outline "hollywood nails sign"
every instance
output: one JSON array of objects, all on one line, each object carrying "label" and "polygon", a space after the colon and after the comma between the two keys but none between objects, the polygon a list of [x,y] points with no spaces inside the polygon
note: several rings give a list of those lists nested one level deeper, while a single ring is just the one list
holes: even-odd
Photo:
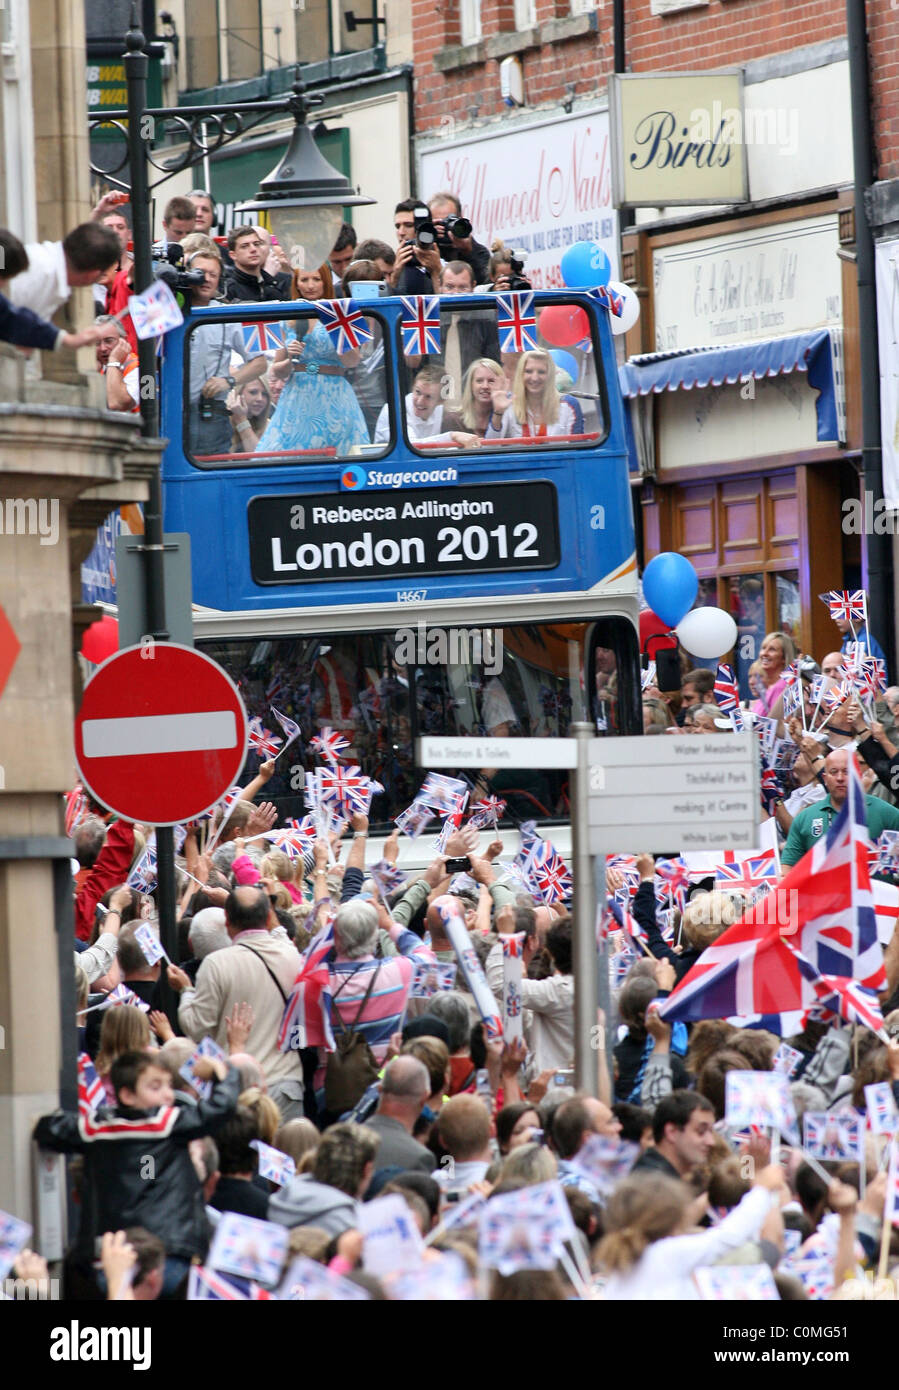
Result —
[{"label": "hollywood nails sign", "polygon": [[742,202],[747,196],[745,142],[734,137],[742,128],[743,97],[741,72],[697,74],[668,74],[648,77],[623,75],[609,77],[613,183],[616,206],[662,206],[684,204]]}]

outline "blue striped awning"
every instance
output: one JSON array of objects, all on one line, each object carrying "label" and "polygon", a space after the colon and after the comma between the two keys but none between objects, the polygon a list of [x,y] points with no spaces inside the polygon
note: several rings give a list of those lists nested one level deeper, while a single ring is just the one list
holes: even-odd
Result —
[{"label": "blue striped awning", "polygon": [[618,369],[622,394],[627,398],[683,389],[734,384],[801,371],[808,373],[809,384],[819,393],[817,403],[817,439],[822,442],[845,440],[845,401],[842,362],[842,343],[840,330],[821,329],[773,339],[712,347],[702,347],[635,356]]}]

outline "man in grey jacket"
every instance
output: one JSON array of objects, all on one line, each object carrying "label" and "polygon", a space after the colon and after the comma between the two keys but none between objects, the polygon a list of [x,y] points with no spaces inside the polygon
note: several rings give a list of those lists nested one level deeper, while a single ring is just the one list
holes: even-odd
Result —
[{"label": "man in grey jacket", "polygon": [[378,1153],[378,1169],[397,1167],[405,1170],[429,1173],[437,1166],[434,1155],[412,1137],[415,1124],[430,1093],[430,1081],[427,1070],[420,1060],[411,1056],[400,1056],[393,1059],[385,1069],[377,1111],[365,1124],[380,1136],[381,1141]]},{"label": "man in grey jacket", "polygon": [[371,1181],[380,1140],[367,1126],[342,1123],[331,1126],[323,1135],[318,1148],[312,1173],[297,1175],[269,1199],[268,1220],[289,1227],[314,1226],[333,1236],[357,1226],[359,1205]]}]

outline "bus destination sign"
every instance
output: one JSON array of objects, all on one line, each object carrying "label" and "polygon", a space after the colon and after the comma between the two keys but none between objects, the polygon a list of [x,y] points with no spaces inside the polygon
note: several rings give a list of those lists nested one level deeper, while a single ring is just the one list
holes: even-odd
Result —
[{"label": "bus destination sign", "polygon": [[560,563],[557,493],[549,481],[530,481],[458,488],[450,501],[446,489],[404,490],[400,493],[357,496],[340,494],[256,496],[247,505],[251,568],[253,581],[261,585],[294,584],[301,582],[478,572],[553,569]]}]

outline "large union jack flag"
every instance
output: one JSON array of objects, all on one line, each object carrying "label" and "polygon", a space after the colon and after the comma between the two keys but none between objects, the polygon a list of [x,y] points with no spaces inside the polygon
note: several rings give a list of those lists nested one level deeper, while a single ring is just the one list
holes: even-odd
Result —
[{"label": "large union jack flag", "polygon": [[278,1033],[278,1046],[281,1051],[297,1051],[308,1046],[321,1046],[332,1052],[335,1046],[331,1023],[330,976],[328,958],[334,946],[333,918],[335,913],[331,912],[314,937],[301,957],[301,966],[287,1000]]},{"label": "large union jack flag", "polygon": [[279,321],[245,323],[241,328],[246,349],[249,355],[260,355],[268,351],[273,351],[284,347],[284,331],[283,326]]},{"label": "large union jack flag", "polygon": [[441,329],[439,309],[439,298],[435,296],[411,296],[400,298],[404,311],[404,317],[401,323],[404,355],[426,355],[440,353]]},{"label": "large union jack flag", "polygon": [[333,342],[339,354],[359,348],[363,342],[370,341],[373,335],[367,324],[362,310],[354,306],[354,301],[328,300],[315,301],[314,307]]},{"label": "large union jack flag", "polygon": [[866,593],[863,589],[856,591],[829,591],[819,597],[828,605],[831,617],[836,620],[866,622],[867,618],[866,599]]},{"label": "large union jack flag", "polygon": [[511,292],[495,295],[497,306],[497,327],[500,339],[501,351],[518,353],[537,349],[536,321],[533,309],[534,292]]}]

